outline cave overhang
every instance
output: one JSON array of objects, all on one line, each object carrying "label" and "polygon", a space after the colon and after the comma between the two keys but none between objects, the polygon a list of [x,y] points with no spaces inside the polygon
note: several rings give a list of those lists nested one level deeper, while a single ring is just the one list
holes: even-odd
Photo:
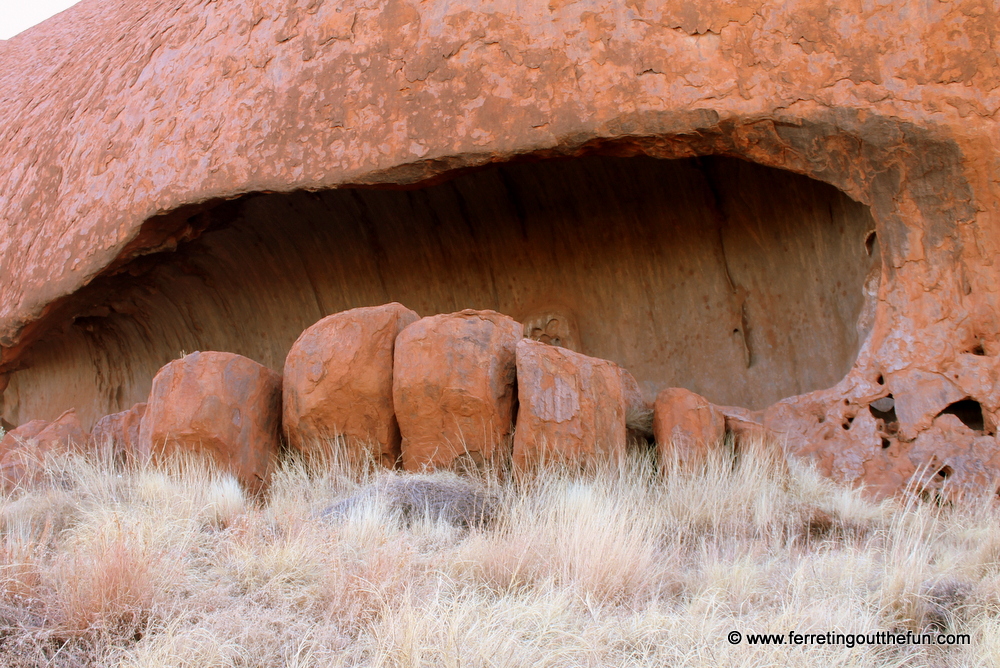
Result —
[{"label": "cave overhang", "polygon": [[[833,476],[890,487],[947,458],[953,484],[979,485],[1000,467],[995,436],[1000,400],[996,359],[1000,352],[997,293],[997,185],[983,174],[995,162],[996,128],[977,121],[986,84],[973,79],[947,110],[930,113],[880,82],[893,78],[884,40],[866,46],[834,30],[828,16],[810,18],[832,58],[852,74],[833,100],[814,94],[836,80],[801,68],[823,50],[793,54],[794,10],[773,8],[779,24],[771,33],[754,32],[760,13],[727,17],[728,9],[691,4],[692,23],[663,8],[658,19],[625,16],[641,7],[567,8],[517,17],[439,6],[449,20],[432,24],[419,9],[402,2],[293,8],[178,8],[147,13],[93,0],[0,46],[1,77],[12,103],[0,114],[5,130],[0,181],[6,229],[0,243],[0,387],[37,363],[38,344],[109,309],[100,292],[118,277],[137,271],[206,234],[227,203],[252,193],[286,193],[368,188],[421,188],[491,164],[588,156],[644,156],[667,160],[722,155],[826,182],[869,208],[882,257],[873,319],[850,370],[832,387],[777,401],[760,418]],[[959,420],[964,445],[954,452],[942,448],[962,401],[979,405],[982,420]],[[899,34],[923,35],[929,28],[903,15],[904,2],[882,8]],[[778,52],[765,66],[737,58],[739,38]],[[120,45],[99,37],[122,23],[121,12],[137,12]],[[39,59],[33,45],[49,42],[66,46]],[[934,98],[933,83],[917,79],[910,86]],[[214,41],[224,23],[241,37]],[[689,72],[696,62],[704,80],[692,89]],[[921,39],[928,63],[938,48],[933,40]],[[961,19],[982,22],[984,34],[997,31],[989,17]],[[892,396],[892,414],[870,406]],[[565,35],[556,46],[542,32]],[[213,43],[229,56],[210,58]],[[550,44],[545,58],[531,45]]]}]

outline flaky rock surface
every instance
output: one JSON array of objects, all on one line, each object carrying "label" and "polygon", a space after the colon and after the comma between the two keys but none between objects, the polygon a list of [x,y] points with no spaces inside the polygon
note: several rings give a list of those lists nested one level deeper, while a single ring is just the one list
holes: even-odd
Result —
[{"label": "flaky rock surface", "polygon": [[325,443],[334,436],[342,437],[345,447],[356,454],[365,454],[373,447],[372,457],[388,468],[395,467],[400,457],[401,438],[393,404],[392,388],[394,343],[403,328],[419,319],[417,313],[397,303],[382,306],[357,308],[326,317],[304,331],[293,345],[284,365],[282,400],[283,404],[283,427],[289,445],[306,454],[325,447]]},{"label": "flaky rock surface", "polygon": [[519,404],[513,450],[513,462],[516,469],[525,470],[544,463],[585,466],[624,455],[626,443],[626,413],[629,407],[629,389],[625,371],[612,362],[590,357],[562,348],[522,338],[516,349],[518,398]]},{"label": "flaky rock surface", "polygon": [[142,420],[140,436],[140,457],[157,460],[177,452],[190,452],[211,457],[224,471],[230,471],[250,491],[259,491],[266,485],[278,454],[281,404],[281,380],[278,374],[245,357],[226,352],[195,352],[167,364],[156,376]]},{"label": "flaky rock surface", "polygon": [[[967,445],[948,453],[949,480],[973,480],[992,493],[1000,400],[1000,179],[1000,58],[1000,11],[978,0],[931,3],[792,0],[443,2],[369,1],[202,3],[191,0],[88,0],[0,45],[0,410],[12,426],[77,408],[84,428],[145,398],[157,369],[182,350],[221,349],[247,355],[277,371],[299,332],[330,312],[399,300],[426,314],[476,306],[510,313],[533,333],[623,365],[635,374],[648,401],[665,387],[683,386],[716,403],[765,411],[764,422],[835,477],[891,491],[906,483],[947,437]],[[959,428],[941,413],[966,400],[983,414]],[[896,430],[869,407],[892,395]],[[570,162],[510,162],[572,156]]]},{"label": "flaky rock surface", "polygon": [[509,453],[514,414],[516,365],[515,351],[523,326],[507,316],[491,311],[464,310],[460,312],[423,318],[406,327],[396,339],[393,373],[393,399],[402,439],[403,468],[412,471],[460,466],[479,466]]}]

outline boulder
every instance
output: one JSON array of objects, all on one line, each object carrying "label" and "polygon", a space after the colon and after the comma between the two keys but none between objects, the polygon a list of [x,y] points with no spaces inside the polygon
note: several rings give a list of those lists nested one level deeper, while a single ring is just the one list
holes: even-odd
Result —
[{"label": "boulder", "polygon": [[48,424],[29,440],[35,443],[37,447],[45,451],[56,451],[76,449],[81,449],[88,443],[89,437],[87,433],[83,428],[74,408],[70,409]]},{"label": "boulder", "polygon": [[33,420],[7,434],[0,444],[0,484],[4,489],[9,490],[16,486],[30,484],[36,481],[44,470],[45,456],[54,453],[82,449],[88,442],[88,435],[83,429],[74,409],[70,409],[51,422],[40,420]]},{"label": "boulder", "polygon": [[5,433],[4,437],[0,442],[0,458],[2,458],[5,454],[22,446],[48,426],[50,422],[46,420],[36,419],[28,422]]},{"label": "boulder", "polygon": [[285,361],[283,377],[283,424],[288,444],[306,455],[325,450],[333,437],[341,436],[351,456],[370,456],[391,469],[399,460],[401,439],[393,405],[392,387],[394,343],[403,328],[419,319],[415,312],[395,302],[382,306],[357,308],[326,317],[304,331],[293,345]]},{"label": "boulder", "polygon": [[163,367],[154,378],[140,432],[140,452],[143,457],[149,456],[155,461],[176,452],[188,451],[208,455],[223,470],[231,472],[251,492],[260,491],[266,484],[279,449],[281,380],[278,374],[246,357],[226,352],[194,352]]},{"label": "boulder", "polygon": [[763,411],[753,411],[740,407],[714,405],[715,409],[723,414],[725,421],[725,430],[731,433],[737,446],[753,443],[772,443],[780,439],[777,435],[769,431],[763,424]]},{"label": "boulder", "polygon": [[675,456],[681,464],[695,462],[710,448],[714,446],[724,437],[726,429],[725,415],[705,398],[691,391],[681,388],[667,388],[657,396],[654,406],[653,429],[660,461],[664,463]]},{"label": "boulder", "polygon": [[108,448],[115,461],[121,463],[133,463],[137,457],[141,426],[141,421],[147,406],[146,402],[142,402],[135,405],[129,409],[103,417],[96,423],[91,433],[90,442],[93,449]]},{"label": "boulder", "polygon": [[407,524],[426,519],[448,523],[461,528],[482,528],[488,526],[496,516],[500,500],[487,489],[465,477],[446,472],[437,472],[432,474],[407,474],[387,476],[363,488],[351,496],[328,507],[322,513],[323,518],[336,519],[345,517],[356,507],[368,504],[383,504],[390,512],[397,513],[400,519]]},{"label": "boulder", "polygon": [[510,453],[509,436],[512,429],[516,373],[515,348],[522,334],[522,326],[511,318],[493,311],[464,310],[460,312],[423,318],[403,329],[396,341],[393,372],[393,398],[402,439],[402,458],[405,469],[445,468],[465,464],[479,465]]},{"label": "boulder", "polygon": [[631,398],[623,369],[611,362],[531,340],[520,340],[516,351],[519,409],[514,441],[513,459],[516,469],[523,470],[544,462],[554,462],[587,465],[602,459],[623,455],[626,442],[626,413]]}]

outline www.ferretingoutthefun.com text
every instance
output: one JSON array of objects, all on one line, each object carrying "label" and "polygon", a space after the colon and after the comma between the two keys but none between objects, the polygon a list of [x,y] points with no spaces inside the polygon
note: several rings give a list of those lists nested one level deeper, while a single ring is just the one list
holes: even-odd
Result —
[{"label": "www.ferretingoutthefun.com text", "polygon": [[793,631],[783,634],[758,634],[752,633],[744,634],[738,631],[731,631],[728,635],[729,642],[735,645],[744,642],[751,645],[842,645],[852,648],[856,646],[913,645],[967,645],[971,643],[970,634],[938,633],[913,633],[909,631],[897,633],[882,631],[871,633],[839,633],[835,632],[815,633],[800,633]]}]

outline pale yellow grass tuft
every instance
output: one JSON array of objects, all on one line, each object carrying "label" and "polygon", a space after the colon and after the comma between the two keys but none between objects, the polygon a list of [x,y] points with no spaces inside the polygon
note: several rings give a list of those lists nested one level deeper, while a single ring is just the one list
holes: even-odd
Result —
[{"label": "pale yellow grass tuft", "polygon": [[[199,459],[179,457],[157,467],[119,468],[110,456],[50,458],[41,483],[0,498],[0,666],[182,666],[575,667],[582,666],[1000,666],[1000,511],[990,499],[947,508],[910,499],[872,503],[858,491],[837,486],[800,463],[787,461],[776,444],[724,442],[698,462],[665,462],[662,475],[647,452],[583,472],[553,465],[514,480],[497,471],[473,473],[473,489],[495,504],[485,525],[452,523],[420,512],[420,495],[439,487],[451,494],[467,493],[450,473],[410,477],[332,455],[306,463],[288,460],[277,473],[263,498],[246,497],[234,479]],[[969,633],[971,644],[943,646],[750,645],[746,635],[802,633]],[[744,634],[739,645],[726,640],[732,630]],[[405,512],[397,505],[408,480]]]}]

